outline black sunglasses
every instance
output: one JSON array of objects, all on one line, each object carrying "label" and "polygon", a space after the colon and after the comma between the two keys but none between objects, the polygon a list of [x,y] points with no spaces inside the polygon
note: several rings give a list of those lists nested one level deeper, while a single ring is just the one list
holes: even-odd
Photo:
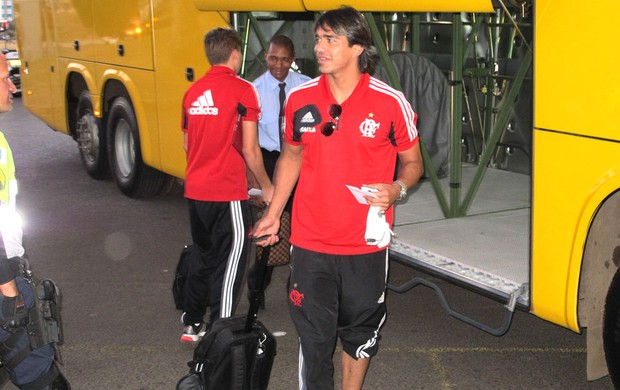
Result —
[{"label": "black sunglasses", "polygon": [[321,128],[321,133],[326,136],[331,136],[338,127],[340,116],[342,112],[342,107],[337,104],[332,104],[329,110],[329,114],[332,120],[323,124]]}]

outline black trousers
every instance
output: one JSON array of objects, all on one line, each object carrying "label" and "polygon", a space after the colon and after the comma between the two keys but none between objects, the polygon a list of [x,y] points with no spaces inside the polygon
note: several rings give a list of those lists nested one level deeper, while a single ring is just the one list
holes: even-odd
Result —
[{"label": "black trousers", "polygon": [[269,151],[261,148],[261,151],[263,159],[264,166],[268,176],[272,181],[274,173],[276,164],[280,154],[280,152],[276,151]]},{"label": "black trousers", "polygon": [[248,237],[251,219],[248,201],[217,202],[208,202],[188,200],[192,238],[194,245],[194,250],[191,255],[187,280],[185,286],[185,310],[184,323],[189,324],[202,322],[208,305],[210,308],[210,321],[234,315],[243,285],[244,274],[246,269],[250,243]]},{"label": "black trousers", "polygon": [[[273,180],[274,173],[276,164],[280,154],[278,151],[271,151],[261,148],[264,166],[270,180]],[[249,291],[252,291],[255,285],[257,277],[256,264],[252,264],[248,272],[248,287]],[[266,267],[263,282],[263,290],[267,288],[271,281],[273,270],[274,267]],[[256,213],[254,209],[252,213],[253,217],[253,223],[257,223]],[[262,301],[260,306],[264,306],[264,300],[261,296]],[[286,207],[290,207],[288,203]]]}]

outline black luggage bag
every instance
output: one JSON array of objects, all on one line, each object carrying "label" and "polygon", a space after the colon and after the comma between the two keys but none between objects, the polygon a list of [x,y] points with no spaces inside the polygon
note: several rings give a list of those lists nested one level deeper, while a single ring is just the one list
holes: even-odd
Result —
[{"label": "black luggage bag", "polygon": [[184,310],[184,287],[188,272],[189,272],[190,257],[192,256],[194,248],[193,245],[186,245],[183,249],[180,256],[175,272],[175,278],[173,282],[172,291],[174,301],[175,305],[178,310]]},{"label": "black luggage bag", "polygon": [[[190,367],[190,373],[182,378],[177,385],[177,390],[267,390],[274,358],[276,353],[276,342],[272,334],[263,324],[256,320],[259,304],[258,297],[264,286],[256,282],[257,286],[253,292],[248,315],[219,319],[210,324],[205,334],[195,349],[192,362],[187,363]],[[269,247],[262,251],[258,267],[258,280],[262,282],[269,253]]]}]

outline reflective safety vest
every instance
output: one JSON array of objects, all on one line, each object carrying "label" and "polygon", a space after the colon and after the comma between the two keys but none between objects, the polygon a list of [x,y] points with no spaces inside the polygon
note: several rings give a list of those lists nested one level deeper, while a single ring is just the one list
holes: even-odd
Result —
[{"label": "reflective safety vest", "polygon": [[15,175],[15,166],[11,149],[4,135],[0,131],[0,207],[9,206],[14,209],[15,208],[15,204],[17,192],[17,183]]}]

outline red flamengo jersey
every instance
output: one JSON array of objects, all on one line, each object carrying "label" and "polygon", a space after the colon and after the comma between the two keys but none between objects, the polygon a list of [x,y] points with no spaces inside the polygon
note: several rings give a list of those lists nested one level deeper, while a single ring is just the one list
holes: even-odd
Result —
[{"label": "red flamengo jersey", "polygon": [[[289,144],[303,146],[302,167],[294,198],[291,243],[305,249],[330,254],[352,255],[369,253],[382,250],[376,246],[367,245],[364,237],[369,206],[358,202],[345,185],[359,187],[365,184],[393,182],[397,156],[397,152],[408,150],[418,142],[416,125],[417,117],[403,94],[367,74],[363,74],[355,90],[341,106],[342,110],[336,130],[328,137],[321,133],[321,128],[326,122],[335,121],[329,114],[331,104],[337,104],[329,89],[325,75],[310,81],[291,91],[285,106],[285,139]],[[393,220],[393,206],[385,213],[391,227]]]},{"label": "red flamengo jersey", "polygon": [[238,77],[232,69],[222,66],[213,66],[206,74],[189,88],[183,99],[182,128],[187,134],[188,141],[187,164],[185,182],[185,198],[203,201],[221,201],[248,200],[245,161],[240,151],[242,130],[240,121],[236,130],[239,114],[243,121],[258,121],[260,114],[259,97],[252,83]]}]

